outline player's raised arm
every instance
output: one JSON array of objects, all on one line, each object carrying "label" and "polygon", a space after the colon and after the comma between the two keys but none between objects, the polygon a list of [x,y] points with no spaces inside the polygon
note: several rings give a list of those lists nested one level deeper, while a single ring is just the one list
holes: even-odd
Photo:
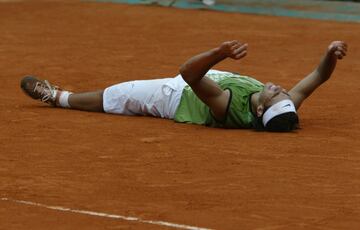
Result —
[{"label": "player's raised arm", "polygon": [[203,76],[215,65],[228,57],[236,60],[244,57],[247,53],[247,44],[240,43],[239,41],[229,41],[223,43],[218,47],[197,55],[189,59],[181,66],[180,71],[183,78],[189,85],[197,96],[211,109],[216,118],[221,119],[225,115],[228,102],[230,95],[229,91],[224,91],[212,80]]},{"label": "player's raised arm", "polygon": [[346,56],[347,50],[347,44],[342,41],[333,41],[329,46],[325,54],[317,68],[302,80],[293,87],[289,92],[297,110],[301,106],[302,102],[309,96],[311,95],[313,91],[330,78],[331,75],[336,66],[337,60],[342,58]]},{"label": "player's raised arm", "polygon": [[199,54],[191,58],[184,63],[180,68],[180,72],[185,81],[190,85],[197,82],[201,80],[208,70],[218,63],[225,59],[229,57],[233,59],[239,59],[243,57],[247,54],[247,44],[243,44],[238,41],[228,41],[221,44],[220,46],[205,52]]}]

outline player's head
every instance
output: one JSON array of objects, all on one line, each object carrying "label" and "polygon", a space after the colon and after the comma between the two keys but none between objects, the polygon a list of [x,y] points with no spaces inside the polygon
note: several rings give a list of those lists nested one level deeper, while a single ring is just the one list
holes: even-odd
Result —
[{"label": "player's head", "polygon": [[291,131],[297,128],[299,121],[296,109],[288,93],[281,86],[275,85],[269,81],[265,85],[263,90],[259,93],[257,111],[257,115],[264,129],[268,131],[283,132]]}]

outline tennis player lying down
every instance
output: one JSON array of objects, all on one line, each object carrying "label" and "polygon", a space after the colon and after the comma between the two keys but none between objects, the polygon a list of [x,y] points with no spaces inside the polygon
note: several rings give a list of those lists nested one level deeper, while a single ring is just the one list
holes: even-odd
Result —
[{"label": "tennis player lying down", "polygon": [[235,73],[213,70],[213,66],[227,58],[238,60],[246,57],[248,44],[237,41],[228,41],[223,43],[218,47],[192,57],[181,66],[179,75],[173,78],[133,81],[120,83],[99,91],[80,93],[74,93],[64,90],[52,85],[46,80],[40,80],[32,76],[27,76],[22,79],[21,86],[25,93],[34,99],[38,99],[53,106],[88,111],[92,111],[126,115],[147,115],[175,120],[177,122],[189,123],[224,128],[254,128],[258,130],[277,131],[291,131],[297,128],[299,123],[297,112],[302,103],[313,91],[330,78],[338,60],[346,56],[347,44],[341,41],[334,41],[328,47],[325,54],[317,68],[294,86],[291,90],[287,91],[280,86],[269,82],[264,84],[250,77],[240,75]]}]

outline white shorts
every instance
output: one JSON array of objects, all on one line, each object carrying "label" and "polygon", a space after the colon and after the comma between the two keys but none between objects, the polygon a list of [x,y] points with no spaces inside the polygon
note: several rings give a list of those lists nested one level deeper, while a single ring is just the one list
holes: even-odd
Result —
[{"label": "white shorts", "polygon": [[164,118],[173,119],[181,98],[182,92],[186,84],[186,83],[179,74],[174,78],[170,78],[150,80],[131,81],[118,84],[106,88],[103,95],[103,105],[105,113],[110,113],[126,115],[147,115]]}]

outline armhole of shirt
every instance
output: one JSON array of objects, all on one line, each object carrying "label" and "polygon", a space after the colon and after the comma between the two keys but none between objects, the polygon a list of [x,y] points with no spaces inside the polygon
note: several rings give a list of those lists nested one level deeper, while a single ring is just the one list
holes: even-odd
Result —
[{"label": "armhole of shirt", "polygon": [[210,114],[213,119],[217,122],[221,124],[222,124],[226,123],[228,116],[229,111],[232,99],[232,92],[230,88],[226,88],[223,90],[229,90],[230,95],[229,98],[228,103],[226,109],[225,115],[223,119],[222,120],[218,120],[213,114],[211,110],[210,109]]}]

